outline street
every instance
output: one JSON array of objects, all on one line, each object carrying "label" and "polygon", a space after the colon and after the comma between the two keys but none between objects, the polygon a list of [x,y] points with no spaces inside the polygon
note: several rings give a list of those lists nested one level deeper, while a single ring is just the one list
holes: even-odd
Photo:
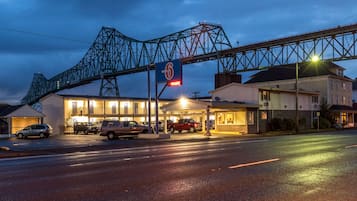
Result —
[{"label": "street", "polygon": [[356,188],[357,184],[357,135],[355,130],[336,133],[312,134],[269,137],[260,137],[252,139],[241,139],[237,138],[188,142],[180,142],[136,147],[50,155],[42,155],[17,158],[10,158],[0,159],[0,201],[33,200],[72,200],[124,200],[135,201],[151,200],[174,201],[178,200],[207,201],[228,200],[232,201],[239,200],[297,200],[350,201],[357,200]]}]

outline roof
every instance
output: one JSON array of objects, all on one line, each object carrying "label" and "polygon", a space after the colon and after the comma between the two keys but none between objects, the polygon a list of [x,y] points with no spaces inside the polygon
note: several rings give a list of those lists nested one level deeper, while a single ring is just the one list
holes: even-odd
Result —
[{"label": "roof", "polygon": [[24,105],[18,105],[14,106],[8,105],[0,105],[0,117],[3,116],[5,116],[13,112],[19,108],[23,106]]},{"label": "roof", "polygon": [[229,88],[233,86],[234,88],[234,86],[237,87],[241,87],[253,89],[257,89],[257,87],[252,86],[239,83],[234,82],[227,84],[217,88],[208,92],[211,94],[212,94],[218,91],[225,90],[223,89]]},{"label": "roof", "polygon": [[259,108],[259,105],[257,104],[249,104],[249,103],[233,101],[234,102],[226,101],[212,101],[211,104],[212,104],[212,108],[222,109],[227,108],[231,109],[234,108]]},{"label": "roof", "polygon": [[332,105],[329,109],[333,111],[348,111],[355,110],[353,107],[345,105]]},{"label": "roof", "polygon": [[[296,91],[296,90],[283,89],[279,88],[272,88],[262,87],[258,89],[261,91],[266,91],[277,92],[294,93],[295,95]],[[299,89],[299,94],[317,95],[321,94],[320,93],[319,91],[307,91],[303,89]]]},{"label": "roof", "polygon": [[[109,96],[105,97],[100,96],[84,95],[77,95],[59,94],[55,94],[62,97],[73,98],[78,98],[101,99],[111,100],[114,99],[129,100],[127,99],[134,100],[147,100],[148,98],[129,97],[114,97]],[[167,101],[173,101],[177,99],[161,98],[160,99],[160,100]],[[200,99],[202,98],[198,98],[196,99]],[[207,97],[202,97],[205,98]],[[152,99],[154,99],[153,97]]]},{"label": "roof", "polygon": [[[283,65],[275,67],[269,68],[267,70],[261,71],[251,76],[251,79],[244,83],[247,83],[245,84],[252,83],[263,82],[280,80],[295,79],[296,77],[296,64],[289,64],[287,65]],[[337,75],[329,70],[330,69],[335,68],[344,69],[344,68],[338,65],[331,62],[321,62],[317,65],[309,63],[300,63],[299,66],[299,78],[318,76],[328,75],[332,75],[337,76]]]}]

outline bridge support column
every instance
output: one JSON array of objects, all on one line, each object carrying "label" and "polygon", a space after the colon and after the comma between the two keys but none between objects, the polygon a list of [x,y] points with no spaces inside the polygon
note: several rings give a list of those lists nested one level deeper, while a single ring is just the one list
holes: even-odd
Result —
[{"label": "bridge support column", "polygon": [[103,97],[104,96],[114,96],[118,97],[120,96],[119,89],[116,77],[115,76],[112,76],[108,77],[103,77],[102,76],[100,89],[99,96]]}]

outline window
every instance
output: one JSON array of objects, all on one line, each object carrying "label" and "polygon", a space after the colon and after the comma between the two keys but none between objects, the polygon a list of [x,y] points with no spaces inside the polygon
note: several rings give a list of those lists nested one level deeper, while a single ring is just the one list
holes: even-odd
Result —
[{"label": "window", "polygon": [[343,76],[343,71],[344,70],[340,69],[335,70],[337,71],[337,75],[339,76]]},{"label": "window", "polygon": [[111,106],[112,114],[116,114],[117,112],[117,105],[116,104],[112,104]]},{"label": "window", "polygon": [[[223,112],[217,113],[217,125],[246,125],[247,119],[246,121],[247,115],[245,111],[238,111],[236,112]],[[253,119],[254,121],[254,117],[253,115]]]},{"label": "window", "polygon": [[234,122],[234,118],[233,113],[226,113],[226,123],[229,124],[233,124]]},{"label": "window", "polygon": [[346,104],[346,97],[344,96],[342,96],[342,104]]},{"label": "window", "polygon": [[261,100],[269,101],[270,99],[270,92],[268,91],[261,91]]},{"label": "window", "polygon": [[312,103],[318,103],[319,101],[319,97],[317,96],[312,96]]},{"label": "window", "polygon": [[89,104],[89,112],[90,114],[94,114],[94,101],[90,101]]},{"label": "window", "polygon": [[134,103],[134,114],[139,114],[139,103]]},{"label": "window", "polygon": [[255,114],[254,116],[255,112],[251,111],[248,111],[248,125],[254,125],[254,121],[255,117],[254,119]]},{"label": "window", "polygon": [[124,103],[123,107],[124,109],[124,114],[128,114],[128,107],[129,107],[128,103]]},{"label": "window", "polygon": [[342,87],[345,91],[346,89],[346,85],[343,81],[342,83]]},{"label": "window", "polygon": [[261,115],[260,115],[262,120],[266,120],[268,116],[266,111],[261,111]]},{"label": "window", "polygon": [[72,103],[72,114],[77,114],[77,103],[78,102],[74,101]]}]

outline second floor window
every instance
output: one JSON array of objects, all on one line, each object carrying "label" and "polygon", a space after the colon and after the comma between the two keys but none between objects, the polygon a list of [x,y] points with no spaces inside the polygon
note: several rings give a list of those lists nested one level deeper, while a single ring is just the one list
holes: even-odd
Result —
[{"label": "second floor window", "polygon": [[318,96],[312,96],[312,103],[318,103],[318,100],[319,102]]},{"label": "second floor window", "polygon": [[139,103],[134,103],[134,114],[139,114]]},{"label": "second floor window", "polygon": [[270,99],[270,92],[268,91],[261,91],[261,100],[269,101]]},{"label": "second floor window", "polygon": [[72,114],[77,114],[77,102],[72,102]]}]

